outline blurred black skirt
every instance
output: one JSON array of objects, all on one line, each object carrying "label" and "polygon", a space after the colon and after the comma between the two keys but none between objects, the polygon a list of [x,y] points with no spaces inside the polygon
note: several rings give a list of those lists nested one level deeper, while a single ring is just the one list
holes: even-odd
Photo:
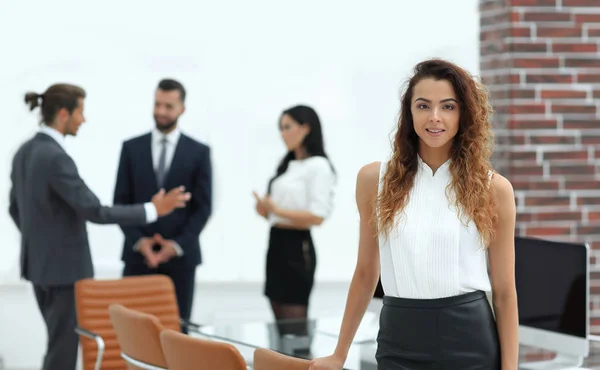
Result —
[{"label": "blurred black skirt", "polygon": [[383,300],[384,305],[381,312],[376,357],[379,370],[418,370],[422,369],[501,370],[500,348],[495,319],[485,293],[482,290],[457,296],[437,299],[408,299],[385,296]]},{"label": "blurred black skirt", "polygon": [[309,297],[313,287],[316,264],[316,255],[311,235],[309,230],[300,230],[272,227],[270,233],[266,264],[266,271],[265,294],[269,299],[278,303],[289,304],[308,305]]}]

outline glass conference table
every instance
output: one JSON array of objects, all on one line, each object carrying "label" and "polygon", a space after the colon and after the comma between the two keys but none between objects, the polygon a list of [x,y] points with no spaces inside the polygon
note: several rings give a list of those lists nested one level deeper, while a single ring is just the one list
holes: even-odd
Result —
[{"label": "glass conference table", "polygon": [[[197,334],[190,331],[190,335],[224,341],[236,345],[250,366],[252,365],[252,356],[255,348],[266,348],[296,357],[309,359],[331,355],[337,344],[337,338],[342,318],[331,317],[325,318],[302,320],[288,320],[273,322],[255,322],[202,326]],[[366,316],[361,323],[343,369],[354,370],[377,370],[375,357],[378,323],[376,316]],[[600,341],[590,341],[590,352],[580,369],[587,369],[600,370]],[[532,348],[521,346],[521,361],[526,362],[540,360],[546,360],[552,358],[552,353],[541,353],[531,354]]]},{"label": "glass conference table", "polygon": [[[227,324],[200,327],[198,333],[190,332],[190,335],[218,340],[234,344],[240,351],[250,366],[251,365],[253,352],[255,348],[267,348],[290,356],[309,359],[331,355],[337,344],[337,338],[341,324],[341,318],[332,317],[315,319],[287,320],[272,322],[255,322]],[[357,334],[350,350],[344,369],[353,370],[365,370],[376,369],[375,357],[376,339],[378,327],[377,317],[366,315],[358,329]]]}]

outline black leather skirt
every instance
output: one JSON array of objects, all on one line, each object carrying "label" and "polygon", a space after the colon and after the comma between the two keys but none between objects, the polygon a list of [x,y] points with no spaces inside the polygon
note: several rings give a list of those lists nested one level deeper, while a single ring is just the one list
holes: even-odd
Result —
[{"label": "black leather skirt", "polygon": [[384,305],[381,312],[376,357],[379,370],[414,370],[427,369],[468,370],[501,370],[500,348],[495,319],[485,293],[481,291],[477,291],[457,296],[437,299],[408,299],[385,296],[383,300]]}]

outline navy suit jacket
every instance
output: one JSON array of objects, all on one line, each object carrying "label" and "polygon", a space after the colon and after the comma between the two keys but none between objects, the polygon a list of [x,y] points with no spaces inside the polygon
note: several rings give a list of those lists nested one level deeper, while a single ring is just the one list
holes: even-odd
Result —
[{"label": "navy suit jacket", "polygon": [[[191,199],[185,208],[177,209],[168,215],[161,217],[154,223],[139,227],[131,226],[121,226],[125,237],[122,259],[126,264],[141,264],[145,262],[141,254],[133,250],[135,243],[142,237],[151,237],[156,233],[161,234],[165,239],[177,242],[183,250],[183,256],[174,257],[172,261],[181,258],[188,264],[198,265],[202,263],[199,236],[206,224],[212,212],[212,167],[209,147],[181,133],[164,183],[165,192],[182,184],[191,194]],[[148,202],[158,190],[151,149],[151,134],[149,133],[123,142],[114,195],[114,204],[132,204]]]}]

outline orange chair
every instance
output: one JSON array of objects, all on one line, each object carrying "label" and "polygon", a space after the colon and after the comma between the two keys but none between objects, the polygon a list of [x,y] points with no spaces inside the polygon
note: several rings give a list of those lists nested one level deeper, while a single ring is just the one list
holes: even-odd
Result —
[{"label": "orange chair", "polygon": [[75,290],[78,326],[76,331],[80,336],[82,355],[83,370],[123,370],[127,368],[126,362],[121,357],[121,349],[117,340],[115,332],[110,320],[108,308],[110,304],[117,303],[129,308],[156,316],[164,327],[180,331],[181,324],[187,325],[189,329],[199,328],[197,325],[180,320],[179,313],[173,283],[166,275],[148,275],[106,280],[84,279],[76,283]]},{"label": "orange chair", "polygon": [[206,340],[189,336],[172,330],[164,330],[160,335],[160,339],[163,351],[169,370],[247,370],[246,362],[238,350],[233,345],[226,343]]},{"label": "orange chair", "polygon": [[268,349],[260,348],[254,351],[253,369],[256,370],[308,370],[310,366],[310,361],[305,359],[297,358],[289,356]]},{"label": "orange chair", "polygon": [[160,334],[164,329],[158,318],[152,315],[129,309],[119,304],[111,304],[109,307],[109,313],[121,350],[121,357],[126,360],[128,370],[147,370],[152,369],[159,370],[167,370],[167,365],[160,341]]}]

